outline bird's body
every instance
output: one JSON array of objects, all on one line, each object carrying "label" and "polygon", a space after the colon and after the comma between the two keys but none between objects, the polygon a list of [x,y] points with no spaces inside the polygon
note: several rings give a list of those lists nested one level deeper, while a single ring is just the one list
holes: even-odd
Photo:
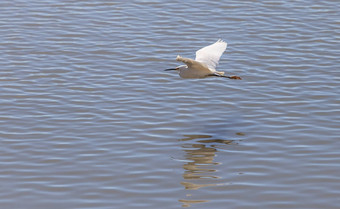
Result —
[{"label": "bird's body", "polygon": [[180,77],[185,78],[203,78],[211,75],[216,73],[217,74],[222,75],[225,73],[221,72],[217,72],[216,70],[212,69],[211,69],[205,64],[201,62],[196,61],[189,58],[185,58],[178,56],[177,56],[176,60],[184,63],[187,65],[182,65],[178,67],[179,69],[179,73]]},{"label": "bird's body", "polygon": [[179,70],[180,77],[185,78],[204,78],[208,76],[212,76],[225,77],[232,79],[242,79],[237,76],[224,76],[224,72],[220,72],[216,71],[216,67],[220,58],[227,47],[227,43],[219,39],[216,43],[212,44],[201,49],[196,52],[196,56],[195,60],[188,58],[184,58],[178,55],[175,61],[181,61],[186,65],[181,65],[174,69],[166,69],[169,70]]}]

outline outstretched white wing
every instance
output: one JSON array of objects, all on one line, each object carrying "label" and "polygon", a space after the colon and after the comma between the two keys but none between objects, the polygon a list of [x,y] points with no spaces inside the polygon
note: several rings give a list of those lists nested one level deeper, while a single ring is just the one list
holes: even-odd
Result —
[{"label": "outstretched white wing", "polygon": [[197,51],[196,52],[196,61],[201,62],[207,65],[209,69],[213,70],[214,71],[215,70],[219,60],[223,53],[226,49],[227,47],[227,43],[221,39],[216,42]]}]

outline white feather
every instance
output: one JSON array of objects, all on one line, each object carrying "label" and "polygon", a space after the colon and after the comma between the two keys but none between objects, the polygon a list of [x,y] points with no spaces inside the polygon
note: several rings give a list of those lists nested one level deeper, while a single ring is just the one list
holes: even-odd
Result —
[{"label": "white feather", "polygon": [[216,42],[197,51],[196,52],[196,58],[195,60],[199,62],[204,63],[210,70],[215,71],[218,64],[220,58],[226,49],[227,47],[227,43],[221,39]]}]

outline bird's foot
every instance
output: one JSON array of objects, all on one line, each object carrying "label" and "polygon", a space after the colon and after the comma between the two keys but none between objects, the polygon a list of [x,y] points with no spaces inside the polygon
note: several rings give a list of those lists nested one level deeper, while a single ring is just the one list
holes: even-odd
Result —
[{"label": "bird's foot", "polygon": [[242,78],[238,76],[234,76],[236,75],[232,76],[229,76],[230,79],[242,80]]}]

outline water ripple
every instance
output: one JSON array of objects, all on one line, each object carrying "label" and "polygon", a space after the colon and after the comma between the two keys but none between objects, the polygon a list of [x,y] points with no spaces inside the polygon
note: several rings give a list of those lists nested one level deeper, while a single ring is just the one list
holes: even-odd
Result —
[{"label": "water ripple", "polygon": [[[39,1],[5,0],[0,3],[1,42],[0,101],[0,181],[3,188],[0,193],[0,203],[3,208],[110,208],[165,208],[187,207],[208,208],[253,208],[255,200],[261,208],[338,208],[339,187],[338,178],[340,157],[338,153],[339,103],[338,42],[339,38],[337,2],[328,0],[320,2],[295,1],[219,2],[196,1],[173,2],[143,1],[136,2],[116,1]],[[229,47],[220,61],[219,69],[229,74],[242,76],[243,80],[237,81],[214,78],[187,80],[162,70],[179,65],[175,60],[176,55],[194,58],[194,52],[220,38],[226,39]]]}]

